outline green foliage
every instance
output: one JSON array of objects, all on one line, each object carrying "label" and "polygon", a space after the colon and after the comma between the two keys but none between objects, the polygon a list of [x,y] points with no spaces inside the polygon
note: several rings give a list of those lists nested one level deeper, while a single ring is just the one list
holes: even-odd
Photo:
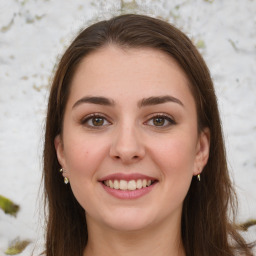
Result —
[{"label": "green foliage", "polygon": [[123,0],[121,0],[121,13],[124,14],[132,12],[135,13],[138,7],[138,5],[136,1],[137,0],[133,0],[130,2],[126,2]]},{"label": "green foliage", "polygon": [[[16,216],[16,215],[20,208],[19,205],[16,204],[9,199],[5,197],[0,195],[0,208],[7,214],[14,216]],[[16,239],[11,242],[9,247],[8,248],[5,252],[6,255],[16,255],[22,252],[27,246],[30,242],[29,240],[22,240]]]},{"label": "green foliage", "polygon": [[6,255],[16,255],[22,252],[27,246],[30,242],[29,240],[25,240],[21,241],[19,239],[15,239],[14,242],[13,240],[9,247],[5,252]]},{"label": "green foliage", "polygon": [[234,50],[238,52],[239,50],[237,47],[236,43],[232,40],[230,39],[228,39],[229,43],[230,43]]},{"label": "green foliage", "polygon": [[13,216],[17,216],[16,215],[20,208],[19,205],[16,204],[9,199],[0,195],[0,208],[7,214],[9,214]]},{"label": "green foliage", "polygon": [[248,231],[248,228],[254,225],[256,225],[256,219],[253,219],[249,220],[239,225],[240,228],[244,231]]},{"label": "green foliage", "polygon": [[204,41],[203,40],[199,40],[198,42],[197,40],[196,47],[199,48],[204,49],[206,46]]},{"label": "green foliage", "polygon": [[11,30],[9,29],[13,26],[14,22],[14,18],[9,22],[10,23],[5,26],[2,26],[0,29],[1,32],[8,32],[6,31]]}]

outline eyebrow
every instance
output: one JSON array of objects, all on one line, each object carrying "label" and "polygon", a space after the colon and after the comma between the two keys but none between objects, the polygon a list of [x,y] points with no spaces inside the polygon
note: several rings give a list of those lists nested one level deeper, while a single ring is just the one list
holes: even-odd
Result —
[{"label": "eyebrow", "polygon": [[88,103],[101,105],[110,106],[114,106],[115,104],[113,100],[103,97],[97,96],[87,96],[85,97],[84,97],[80,99],[74,104],[72,108],[74,108],[83,103]]},{"label": "eyebrow", "polygon": [[174,97],[169,95],[164,95],[166,96],[161,96],[145,98],[141,100],[138,104],[139,107],[141,107],[155,105],[162,104],[167,102],[171,102],[176,103],[182,106],[184,106],[184,104],[178,99]]},{"label": "eyebrow", "polygon": [[[138,106],[140,108],[142,107],[155,105],[162,104],[168,102],[173,102],[178,104],[182,106],[184,106],[182,102],[178,99],[174,97],[169,95],[164,95],[166,96],[157,96],[153,97],[145,98],[139,101]],[[100,105],[109,106],[114,106],[115,104],[115,102],[111,99],[105,97],[99,96],[85,96],[77,101],[73,106],[72,108],[75,108],[80,105],[84,103],[88,103]]]}]

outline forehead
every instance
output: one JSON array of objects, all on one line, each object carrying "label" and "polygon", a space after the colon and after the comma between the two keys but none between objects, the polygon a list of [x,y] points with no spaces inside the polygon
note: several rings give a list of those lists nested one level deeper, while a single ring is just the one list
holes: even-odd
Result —
[{"label": "forehead", "polygon": [[189,82],[185,73],[173,58],[160,50],[148,48],[121,48],[117,46],[110,45],[91,53],[81,61],[73,77],[71,85],[71,98],[77,98],[85,95],[82,94],[100,95],[112,98],[113,94],[119,93],[126,97],[149,97],[153,95],[160,95],[168,93],[173,94],[179,97],[187,96],[191,97],[189,86]]}]

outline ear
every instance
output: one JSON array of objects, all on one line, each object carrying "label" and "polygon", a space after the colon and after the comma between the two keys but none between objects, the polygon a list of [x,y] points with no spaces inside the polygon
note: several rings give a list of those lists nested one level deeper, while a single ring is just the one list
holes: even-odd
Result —
[{"label": "ear", "polygon": [[57,156],[59,164],[63,167],[62,168],[66,169],[66,164],[64,150],[63,144],[62,140],[61,135],[57,135],[54,140],[54,143]]},{"label": "ear", "polygon": [[204,128],[200,133],[198,138],[195,164],[194,175],[197,175],[201,173],[204,167],[207,163],[209,157],[210,145],[210,132],[209,128]]}]

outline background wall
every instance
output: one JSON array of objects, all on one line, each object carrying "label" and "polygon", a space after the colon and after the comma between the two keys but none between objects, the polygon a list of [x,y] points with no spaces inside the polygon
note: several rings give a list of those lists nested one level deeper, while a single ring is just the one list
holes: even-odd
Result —
[{"label": "background wall", "polygon": [[[0,210],[0,255],[3,255],[10,242],[17,238],[28,239],[34,242],[42,236],[43,228],[43,221],[40,215],[42,201],[39,191],[41,175],[41,159],[43,139],[44,123],[49,84],[52,76],[52,70],[58,58],[80,27],[84,26],[96,19],[108,18],[113,14],[124,12],[130,9],[137,12],[160,16],[175,24],[191,37],[202,53],[211,71],[219,101],[225,136],[229,163],[231,171],[238,193],[241,205],[238,217],[238,222],[256,218],[256,41],[256,0],[235,0],[231,1],[211,0],[178,0],[124,1],[114,0],[110,1],[74,0],[0,0],[0,194],[8,197],[20,205],[21,209],[16,218],[5,214]],[[248,233],[251,238],[256,237],[256,229],[252,227]],[[21,254],[28,255],[29,247]]]}]

